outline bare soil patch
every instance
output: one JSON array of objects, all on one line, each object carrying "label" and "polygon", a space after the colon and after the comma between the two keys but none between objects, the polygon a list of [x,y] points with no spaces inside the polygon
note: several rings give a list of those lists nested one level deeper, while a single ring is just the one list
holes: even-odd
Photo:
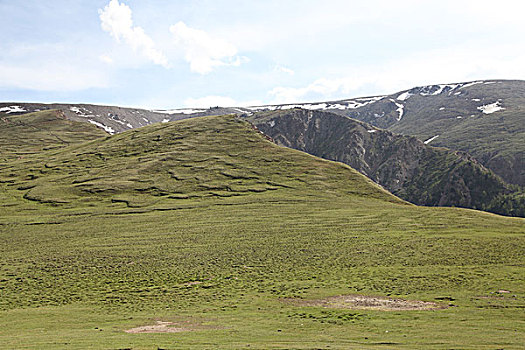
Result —
[{"label": "bare soil patch", "polygon": [[314,299],[308,300],[292,298],[283,299],[282,301],[300,306],[313,306],[338,309],[355,309],[370,310],[393,311],[424,310],[436,310],[448,308],[448,306],[432,302],[416,300],[408,300],[396,298],[380,297],[360,295],[341,295],[318,299]]},{"label": "bare soil patch", "polygon": [[173,322],[160,321],[156,321],[155,325],[142,326],[129,329],[124,331],[127,333],[137,334],[138,333],[175,333],[188,331],[192,331],[194,329],[181,327],[180,325]]},{"label": "bare soil patch", "polygon": [[204,325],[194,320],[165,321],[156,319],[154,325],[149,325],[141,326],[125,330],[126,333],[136,334],[143,333],[176,333],[194,331],[212,329],[219,329],[219,327],[208,325]]}]

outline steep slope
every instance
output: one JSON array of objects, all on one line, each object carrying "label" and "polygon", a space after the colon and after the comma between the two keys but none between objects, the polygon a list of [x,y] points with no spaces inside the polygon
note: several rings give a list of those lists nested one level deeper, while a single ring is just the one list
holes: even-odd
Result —
[{"label": "steep slope", "polygon": [[327,112],[294,109],[290,110],[256,113],[247,118],[264,133],[272,138],[279,144],[306,152],[323,158],[342,162],[351,166],[383,186],[396,195],[415,204],[437,206],[457,206],[485,210],[507,215],[525,216],[525,197],[522,191],[507,184],[468,155],[460,152],[428,146],[414,137],[401,136],[346,117]]},{"label": "steep slope", "polygon": [[[7,348],[55,349],[59,347],[82,349],[125,348],[299,348],[374,348],[396,344],[396,348],[493,348],[495,343],[519,349],[523,326],[525,225],[523,219],[503,217],[473,210],[420,207],[401,201],[349,167],[272,144],[246,122],[229,116],[192,119],[150,126],[8,161],[0,170],[0,346]],[[377,301],[426,306],[415,310],[384,311]],[[370,301],[364,305],[346,305],[346,297]],[[168,333],[127,333],[139,329]]]},{"label": "steep slope", "polygon": [[395,132],[414,135],[423,140],[440,135],[431,142],[436,146],[443,146],[467,152],[507,181],[525,186],[525,81],[491,81],[480,84],[476,84],[446,93],[429,96],[415,94],[406,99],[406,118],[391,125],[389,129]]},{"label": "steep slope", "polygon": [[421,140],[434,145],[467,152],[488,168],[508,182],[525,186],[525,81],[490,80],[448,84],[442,84],[417,87],[385,96],[368,97],[317,103],[303,103],[287,105],[273,105],[245,108],[245,112],[250,114],[256,111],[284,110],[299,107],[304,109],[329,111],[360,120],[378,127],[398,133],[417,137]]}]

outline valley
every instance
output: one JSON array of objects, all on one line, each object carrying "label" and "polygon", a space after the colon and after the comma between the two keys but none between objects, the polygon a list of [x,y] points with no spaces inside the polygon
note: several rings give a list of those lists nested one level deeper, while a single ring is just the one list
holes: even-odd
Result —
[{"label": "valley", "polygon": [[[467,209],[419,207],[397,198],[349,166],[276,145],[244,119],[230,115],[195,118],[151,125],[110,136],[90,123],[71,122],[58,112],[39,112],[8,117],[11,128],[2,137],[6,145],[18,142],[17,147],[2,148],[0,239],[1,258],[0,343],[7,348],[98,348],[102,347],[143,349],[156,348],[342,348],[490,348],[504,344],[507,349],[520,348],[523,331],[525,227],[522,220]],[[384,304],[433,305],[427,308],[382,310],[342,301],[348,299]],[[162,332],[138,332],[144,327]]]}]

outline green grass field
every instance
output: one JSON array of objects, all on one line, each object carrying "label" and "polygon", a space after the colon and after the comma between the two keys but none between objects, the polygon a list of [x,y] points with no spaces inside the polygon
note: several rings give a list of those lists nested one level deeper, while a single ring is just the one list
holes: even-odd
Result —
[{"label": "green grass field", "polygon": [[[0,170],[0,347],[8,349],[181,349],[189,348],[278,349],[424,349],[522,349],[525,333],[525,220],[460,209],[415,207],[392,196],[349,167],[273,145],[246,123],[231,117],[205,117],[151,126],[64,147],[4,161]],[[328,308],[300,302],[348,294],[432,301],[445,308],[434,310],[385,311],[357,308]],[[129,334],[124,331],[137,327],[155,325],[157,321],[171,322],[181,332]]]}]

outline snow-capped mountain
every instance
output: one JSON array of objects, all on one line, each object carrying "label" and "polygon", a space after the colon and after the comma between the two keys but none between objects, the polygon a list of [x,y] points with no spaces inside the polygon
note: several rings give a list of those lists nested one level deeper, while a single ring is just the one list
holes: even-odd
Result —
[{"label": "snow-capped mountain", "polygon": [[429,145],[445,147],[469,153],[481,163],[511,183],[525,185],[525,97],[525,81],[495,80],[456,83],[421,86],[387,95],[354,98],[334,101],[241,107],[221,107],[156,110],[77,104],[0,103],[0,114],[19,114],[48,109],[61,109],[68,119],[92,123],[112,134],[155,123],[208,115],[233,114],[248,116],[265,111],[288,110],[296,108],[330,112],[356,119],[377,127],[401,134],[415,136]]}]

